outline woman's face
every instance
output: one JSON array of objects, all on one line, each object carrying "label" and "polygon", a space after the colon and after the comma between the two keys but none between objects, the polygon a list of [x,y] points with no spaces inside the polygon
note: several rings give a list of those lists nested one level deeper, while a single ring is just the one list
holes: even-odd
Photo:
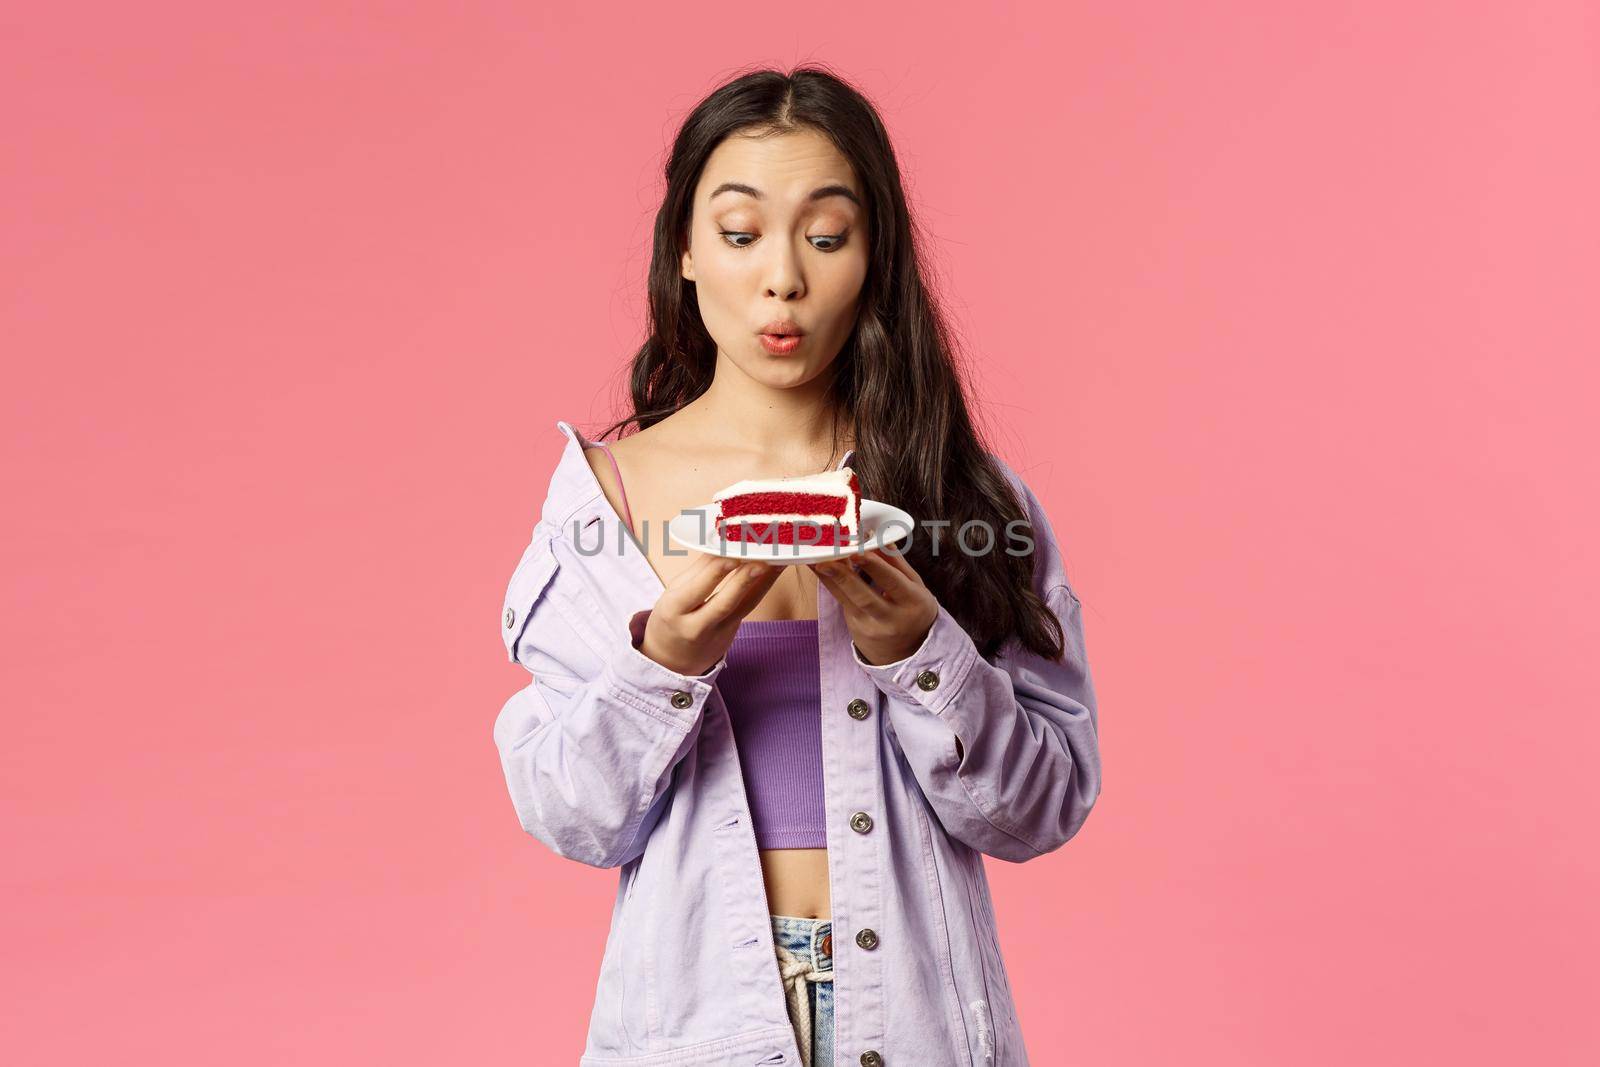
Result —
[{"label": "woman's face", "polygon": [[[721,355],[753,379],[774,387],[792,387],[810,381],[829,368],[853,330],[868,263],[867,230],[862,190],[847,159],[822,134],[807,130],[762,138],[736,134],[725,139],[710,155],[694,191],[688,246],[682,257],[682,276],[694,281],[700,314]],[[773,352],[762,341],[763,328],[775,320],[791,320],[804,332],[791,352]]]}]

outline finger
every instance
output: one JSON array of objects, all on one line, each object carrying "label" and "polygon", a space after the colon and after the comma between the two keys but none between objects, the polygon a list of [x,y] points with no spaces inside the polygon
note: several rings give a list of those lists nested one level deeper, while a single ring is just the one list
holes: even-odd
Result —
[{"label": "finger", "polygon": [[894,600],[897,596],[904,598],[914,588],[912,579],[901,569],[875,551],[862,554],[858,558],[863,570],[871,577],[874,588],[882,595]]},{"label": "finger", "polygon": [[670,600],[670,605],[684,612],[698,608],[712,593],[717,584],[740,566],[741,560],[701,553],[701,558],[693,562],[672,580],[663,592],[662,600]]},{"label": "finger", "polygon": [[836,599],[865,614],[876,614],[883,607],[883,598],[863,581],[848,564],[842,561],[831,561],[827,563],[809,565]]},{"label": "finger", "polygon": [[702,610],[708,613],[710,618],[719,620],[742,615],[764,596],[782,573],[780,566],[758,562],[747,562],[730,576],[708,599]]},{"label": "finger", "polygon": [[733,613],[741,618],[763,600],[771,588],[782,576],[786,568],[781,565],[762,564],[762,571],[740,596],[733,608]]},{"label": "finger", "polygon": [[913,584],[921,586],[926,584],[916,570],[906,558],[903,552],[894,552],[882,550],[874,550],[879,557],[897,569]]},{"label": "finger", "polygon": [[835,575],[847,579],[853,578],[866,587],[868,591],[881,595],[881,591],[876,584],[875,579],[860,563],[862,556],[859,552],[837,558],[834,562],[836,566]]}]

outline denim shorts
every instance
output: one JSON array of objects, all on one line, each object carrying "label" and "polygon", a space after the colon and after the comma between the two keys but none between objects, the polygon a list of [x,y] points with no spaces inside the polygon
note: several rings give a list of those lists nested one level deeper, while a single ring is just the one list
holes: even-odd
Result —
[{"label": "denim shorts", "polygon": [[831,930],[831,920],[772,915],[771,921],[780,974],[801,1057],[801,1067],[831,1067],[834,1054],[834,997]]}]

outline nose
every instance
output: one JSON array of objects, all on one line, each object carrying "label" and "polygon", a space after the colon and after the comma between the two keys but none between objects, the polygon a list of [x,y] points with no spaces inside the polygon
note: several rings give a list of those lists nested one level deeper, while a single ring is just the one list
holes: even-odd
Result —
[{"label": "nose", "polygon": [[804,285],[799,256],[795,249],[781,242],[772,242],[769,247],[774,249],[767,267],[766,295],[785,300],[797,299],[804,294]]}]

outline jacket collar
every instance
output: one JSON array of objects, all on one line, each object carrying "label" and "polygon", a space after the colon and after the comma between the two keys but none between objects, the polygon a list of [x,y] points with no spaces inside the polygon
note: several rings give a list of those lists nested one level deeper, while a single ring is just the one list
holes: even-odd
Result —
[{"label": "jacket collar", "polygon": [[[603,491],[583,451],[593,443],[567,420],[556,420],[556,428],[568,438],[552,476],[541,517],[563,528],[580,510],[590,507],[610,508]],[[853,448],[847,450],[835,469],[847,466],[856,453]]]}]

